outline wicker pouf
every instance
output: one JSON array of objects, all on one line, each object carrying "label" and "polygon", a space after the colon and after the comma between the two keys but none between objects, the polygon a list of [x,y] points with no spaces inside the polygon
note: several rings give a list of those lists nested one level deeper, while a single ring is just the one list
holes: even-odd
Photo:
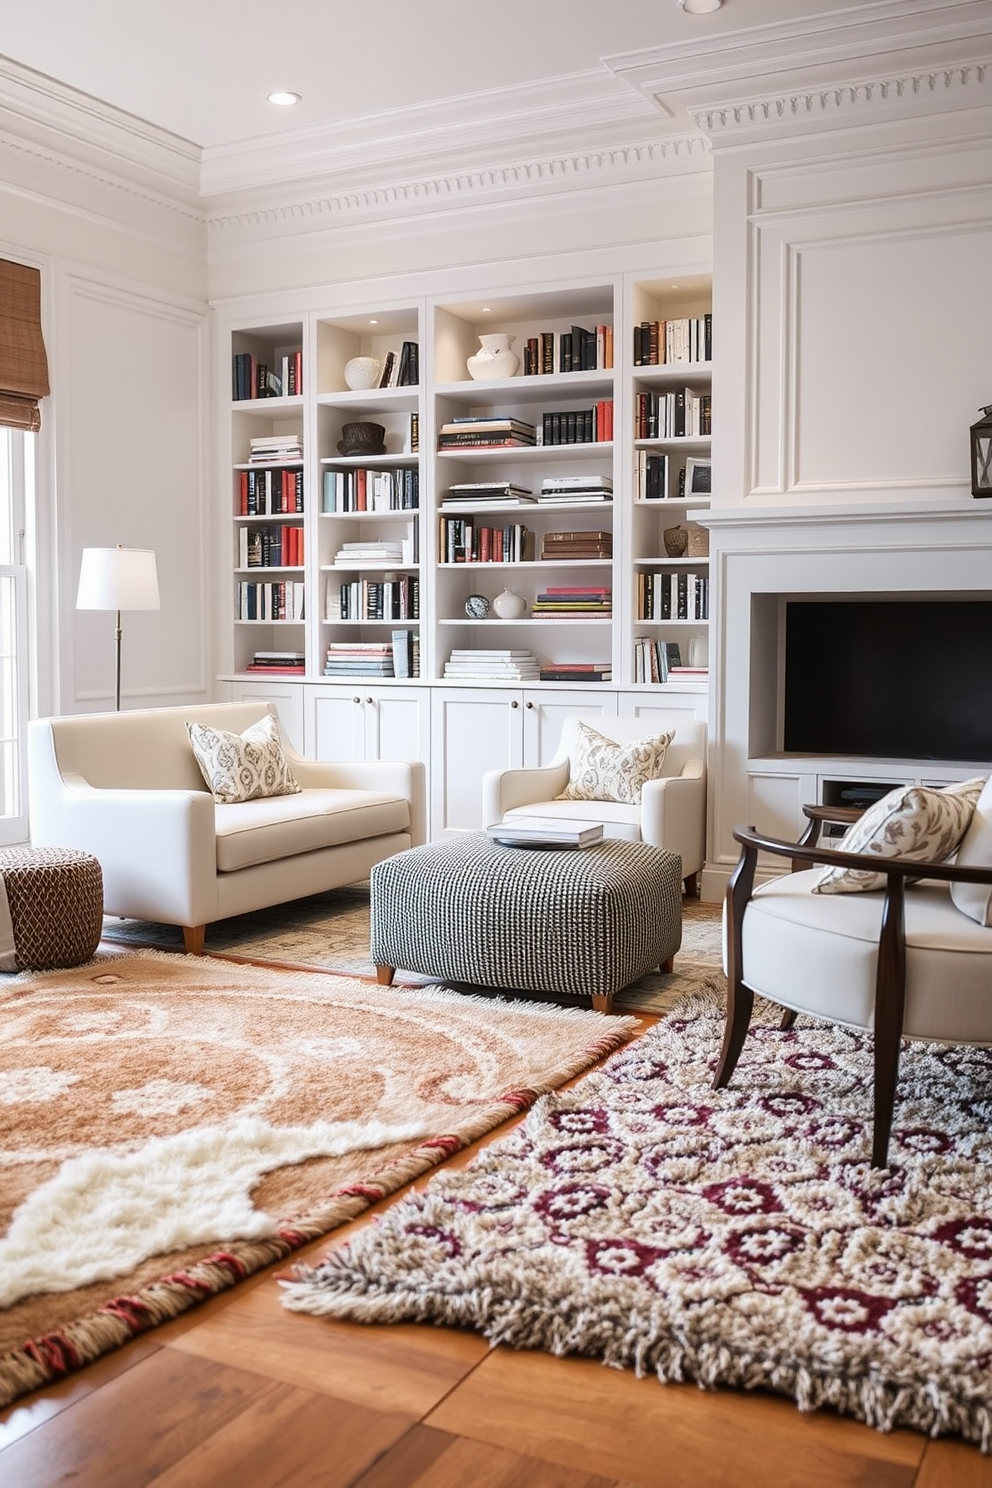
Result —
[{"label": "wicker pouf", "polygon": [[3,891],[0,895],[0,937],[5,942],[0,960],[0,969],[11,971],[26,969],[39,970],[80,965],[93,957],[101,937],[103,920],[103,884],[101,867],[95,856],[73,849],[52,847],[0,849],[0,875]]},{"label": "wicker pouf", "polygon": [[534,849],[497,844],[484,833],[468,833],[402,852],[375,865],[371,871],[371,952],[380,982],[390,983],[397,968],[447,981],[508,990],[589,996],[598,1010],[609,1011],[613,994],[653,969],[668,965],[681,943],[682,858],[649,845],[609,839],[583,851]]}]

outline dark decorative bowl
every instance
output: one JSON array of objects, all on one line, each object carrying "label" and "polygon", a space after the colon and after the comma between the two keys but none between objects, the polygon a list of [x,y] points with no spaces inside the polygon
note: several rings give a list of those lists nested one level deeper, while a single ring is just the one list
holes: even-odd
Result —
[{"label": "dark decorative bowl", "polygon": [[352,422],[344,425],[342,429],[342,437],[337,446],[338,452],[346,456],[364,456],[381,455],[386,453],[385,442],[385,428],[377,423],[369,422]]}]

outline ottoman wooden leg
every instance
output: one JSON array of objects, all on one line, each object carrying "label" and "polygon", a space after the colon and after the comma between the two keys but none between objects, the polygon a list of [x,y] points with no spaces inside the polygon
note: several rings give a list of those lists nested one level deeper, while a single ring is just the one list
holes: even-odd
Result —
[{"label": "ottoman wooden leg", "polygon": [[392,986],[395,973],[395,968],[387,965],[376,963],[376,977],[378,983],[387,986]]},{"label": "ottoman wooden leg", "polygon": [[592,1002],[593,1010],[605,1013],[611,1013],[613,993],[592,993]]},{"label": "ottoman wooden leg", "polygon": [[660,971],[665,974],[669,974],[673,972],[674,968],[674,954],[665,960],[660,966]]}]

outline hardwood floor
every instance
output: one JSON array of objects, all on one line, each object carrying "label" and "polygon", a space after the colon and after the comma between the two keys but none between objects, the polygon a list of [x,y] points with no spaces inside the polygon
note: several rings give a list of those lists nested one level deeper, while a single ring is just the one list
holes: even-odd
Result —
[{"label": "hardwood floor", "polygon": [[[6,1488],[141,1488],[473,1488],[914,1488],[992,1488],[992,1460],[958,1441],[931,1441],[907,1430],[885,1434],[827,1413],[804,1415],[789,1401],[765,1395],[666,1385],[587,1360],[492,1349],[474,1334],[423,1325],[369,1326],[329,1321],[284,1310],[272,1272],[264,1272],[63,1382],[0,1412],[0,1483]],[[314,1259],[370,1219],[368,1215],[300,1254]],[[453,1166],[467,1162],[481,1143],[450,1161]]]}]

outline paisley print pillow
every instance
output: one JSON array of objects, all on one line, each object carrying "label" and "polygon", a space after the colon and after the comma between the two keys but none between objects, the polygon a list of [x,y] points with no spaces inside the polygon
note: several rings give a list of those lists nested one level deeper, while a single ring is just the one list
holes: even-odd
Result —
[{"label": "paisley print pillow", "polygon": [[[837,850],[873,854],[883,858],[901,857],[922,863],[940,863],[952,856],[964,836],[985,783],[983,778],[975,778],[940,789],[914,785],[896,788],[872,805],[848,830],[837,844]],[[814,886],[814,893],[863,892],[885,888],[885,875],[864,870],[829,866],[822,873]]]},{"label": "paisley print pillow", "polygon": [[216,801],[225,804],[239,803],[258,798],[300,793],[301,787],[295,779],[283,752],[277,721],[270,713],[239,734],[187,722],[186,726],[199,768]]},{"label": "paisley print pillow", "polygon": [[578,719],[575,728],[568,784],[557,800],[597,800],[631,804],[640,803],[643,783],[660,775],[668,746],[674,737],[674,731],[633,741],[622,745],[608,738]]}]

